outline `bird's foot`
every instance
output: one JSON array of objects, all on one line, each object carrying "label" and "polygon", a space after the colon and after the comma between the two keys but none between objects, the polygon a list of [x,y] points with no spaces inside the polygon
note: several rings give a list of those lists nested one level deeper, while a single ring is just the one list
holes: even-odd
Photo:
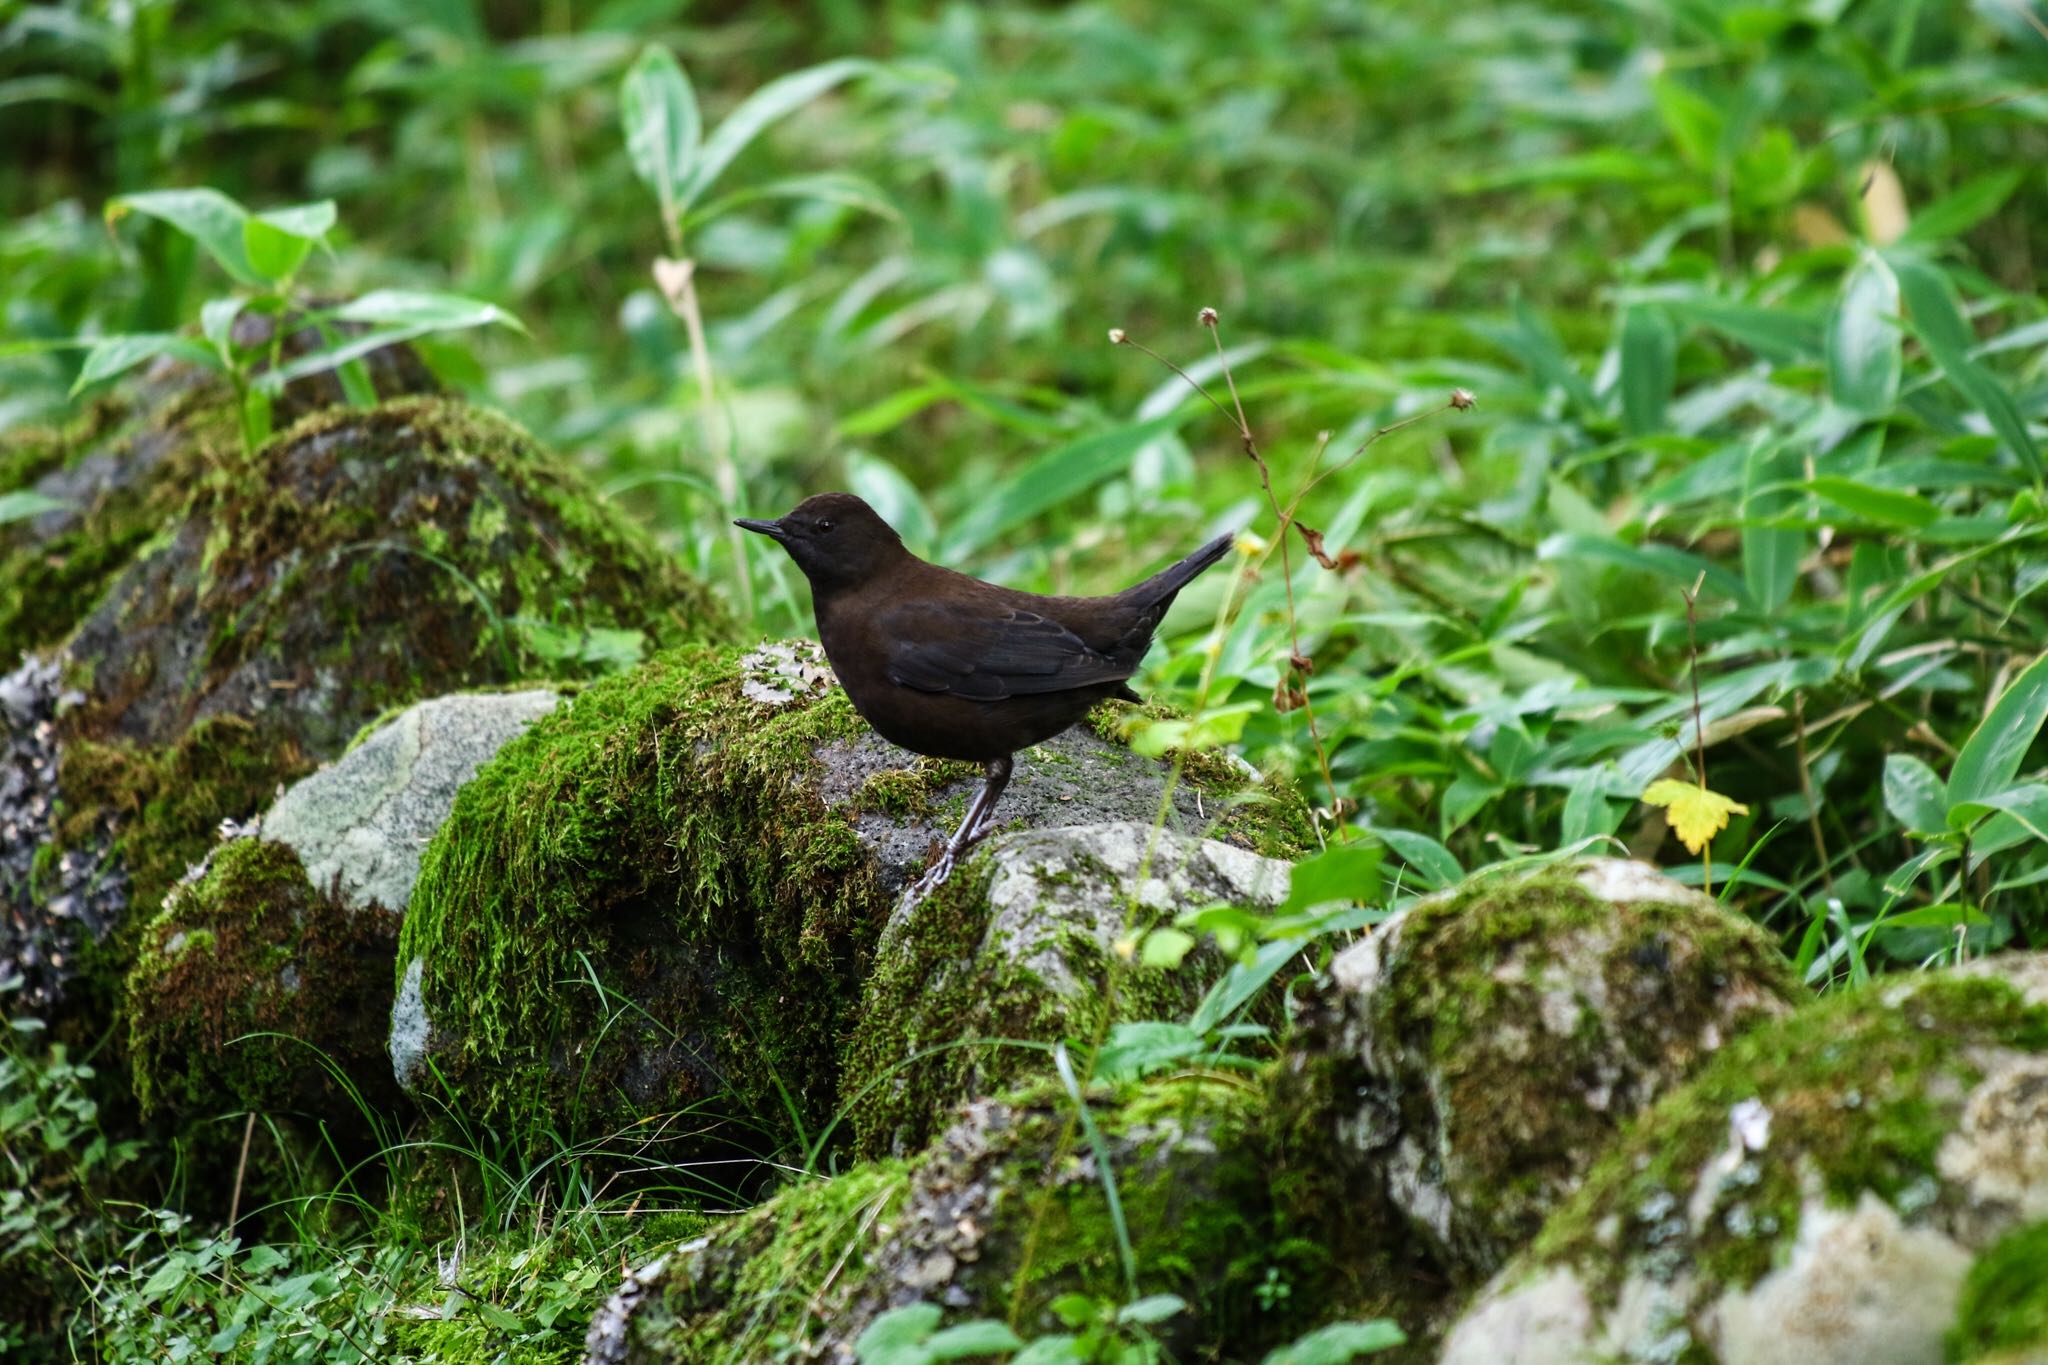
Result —
[{"label": "bird's foot", "polygon": [[943,884],[953,871],[957,860],[955,851],[950,845],[919,880],[910,886],[904,893],[903,899],[907,904],[921,901]]}]

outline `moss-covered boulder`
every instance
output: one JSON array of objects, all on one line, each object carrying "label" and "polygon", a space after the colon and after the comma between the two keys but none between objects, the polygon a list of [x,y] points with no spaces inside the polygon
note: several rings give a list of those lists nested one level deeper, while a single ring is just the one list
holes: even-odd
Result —
[{"label": "moss-covered boulder", "polygon": [[1101,1166],[1069,1100],[1053,1091],[971,1105],[937,1142],[911,1159],[863,1163],[829,1181],[807,1181],[632,1277],[619,1300],[592,1325],[590,1360],[597,1362],[741,1362],[798,1359],[853,1363],[853,1342],[883,1312],[922,1301],[942,1306],[949,1322],[988,1317],[1009,1320],[1024,1338],[1065,1330],[1050,1308],[1060,1295],[1081,1294],[1120,1304],[1128,1300],[1107,1189],[1113,1183],[1144,1294],[1179,1294],[1189,1308],[1153,1328],[1174,1359],[1252,1359],[1280,1326],[1259,1305],[1258,1289],[1281,1264],[1274,1251],[1255,1134],[1256,1092],[1229,1081],[1185,1076],[1091,1097],[1091,1112],[1108,1164]]},{"label": "moss-covered boulder", "polygon": [[1101,1037],[1111,1019],[1183,1019],[1229,963],[1215,951],[1198,948],[1173,968],[1147,968],[1129,960],[1131,940],[1150,927],[1171,923],[1178,913],[1224,903],[1265,910],[1286,899],[1289,864],[1235,846],[1126,821],[1022,831],[995,839],[922,904],[898,904],[885,927],[855,1020],[842,1087],[863,1155],[902,1154],[919,1149],[950,1122],[961,1103],[1003,1090],[1047,1064],[1042,1045],[1065,1040],[1085,1050]]},{"label": "moss-covered boulder", "polygon": [[1288,1203],[1338,1251],[1338,1265],[1362,1273],[1368,1301],[1391,1248],[1406,1237],[1453,1285],[1481,1279],[1534,1234],[1628,1119],[1744,1029],[1788,1011],[1800,993],[1774,945],[1751,924],[1637,862],[1587,859],[1502,875],[1483,875],[1417,904],[1338,957],[1300,1012],[1300,1031],[1273,1074],[1273,1120],[1287,1156]]},{"label": "moss-covered boulder", "polygon": [[[225,819],[244,820],[386,709],[422,696],[536,675],[573,676],[609,667],[627,640],[657,644],[724,634],[728,622],[704,588],[514,425],[456,402],[411,398],[369,410],[323,410],[252,453],[229,449],[191,490],[181,516],[121,573],[64,646],[64,671],[83,699],[56,720],[59,789],[47,827],[28,836],[92,872],[93,885],[125,904],[106,936],[80,935],[51,952],[88,979],[86,1016],[101,1018],[112,986],[129,964],[142,925]],[[12,919],[65,936],[36,877],[13,889]]]},{"label": "moss-covered boulder", "polygon": [[398,1098],[385,1053],[397,932],[427,842],[446,819],[459,789],[501,747],[559,700],[550,690],[452,695],[413,705],[369,733],[340,759],[302,780],[176,887],[146,931],[127,988],[134,1087],[146,1113],[256,1109],[312,1115],[348,1131],[360,1124],[359,1097],[386,1108]]},{"label": "moss-covered boulder", "polygon": [[[392,1051],[408,1084],[437,1075],[481,1117],[543,1103],[559,1131],[603,1131],[642,1115],[695,1108],[694,1131],[723,1115],[735,1140],[763,1151],[828,1123],[837,1102],[840,1055],[879,934],[901,887],[918,873],[957,821],[979,780],[978,769],[916,758],[881,741],[860,721],[812,645],[778,644],[752,650],[697,648],[665,653],[634,671],[591,685],[510,745],[468,785],[427,855],[404,928]],[[1008,825],[1113,817],[1150,819],[1159,809],[1167,768],[1080,728],[1025,754],[998,815]],[[1249,842],[1271,824],[1265,806],[1233,800],[1258,784],[1224,764],[1183,781],[1168,814],[1176,831],[1219,828]]]},{"label": "moss-covered boulder", "polygon": [[245,1107],[320,1113],[341,1112],[349,1102],[349,1077],[368,1081],[365,1099],[388,1104],[390,1085],[378,1083],[396,924],[387,915],[356,912],[310,882],[296,853],[286,846],[255,838],[237,838],[219,847],[198,880],[174,889],[165,908],[143,934],[137,965],[131,975],[131,1055],[138,1095],[146,1112],[198,1115]]},{"label": "moss-covered boulder", "polygon": [[[1640,1114],[1518,1260],[1500,1274],[1447,1338],[1445,1361],[1550,1360],[1826,1361],[1939,1362],[1952,1330],[1971,1351],[2004,1349],[2006,1312],[1980,1307],[1991,1297],[2023,1315],[2028,1296],[1997,1287],[2016,1247],[2005,1239],[2048,1217],[2048,995],[1984,974],[1942,973],[1882,983],[1829,998],[1732,1040],[1693,1079]],[[2011,961],[2038,986],[2040,956]]]},{"label": "moss-covered boulder", "polygon": [[[223,379],[184,362],[165,361],[118,387],[66,424],[0,433],[0,494],[26,490],[48,503],[34,516],[0,525],[0,669],[13,668],[22,650],[56,645],[92,609],[107,584],[157,531],[175,520],[198,477],[231,457],[240,440],[234,391]],[[437,386],[410,346],[380,347],[362,359],[377,396],[385,400],[432,392]],[[274,402],[274,421],[281,427],[343,400],[337,375],[326,373],[292,381]],[[272,319],[246,313],[236,323],[238,344],[255,346],[267,337]],[[286,359],[321,345],[318,335],[305,328],[286,339]]]}]

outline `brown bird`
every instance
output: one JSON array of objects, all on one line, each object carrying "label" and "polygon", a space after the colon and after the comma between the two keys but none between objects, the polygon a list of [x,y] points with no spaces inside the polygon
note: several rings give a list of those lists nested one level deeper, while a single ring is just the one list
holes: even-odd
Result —
[{"label": "brown bird", "polygon": [[918,754],[982,763],[986,779],[936,865],[910,893],[919,896],[944,880],[962,852],[993,829],[993,810],[1010,778],[1015,752],[1060,734],[1106,697],[1139,700],[1127,686],[1178,590],[1225,555],[1234,538],[1225,534],[1140,584],[1103,598],[1042,596],[1001,587],[922,560],[907,550],[896,533],[863,499],[843,492],[812,496],[779,520],[739,519],[735,524],[780,542],[811,583],[817,632],[835,673],[856,710],[888,741]]}]

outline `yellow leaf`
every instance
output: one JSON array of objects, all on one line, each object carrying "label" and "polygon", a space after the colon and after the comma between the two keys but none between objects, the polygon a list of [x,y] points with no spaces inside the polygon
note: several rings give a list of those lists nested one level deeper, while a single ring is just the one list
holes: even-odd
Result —
[{"label": "yellow leaf", "polygon": [[1644,803],[1667,808],[1669,823],[1690,853],[1699,854],[1716,834],[1726,828],[1731,814],[1748,814],[1748,807],[1716,792],[1674,779],[1663,779],[1651,785],[1642,795]]}]

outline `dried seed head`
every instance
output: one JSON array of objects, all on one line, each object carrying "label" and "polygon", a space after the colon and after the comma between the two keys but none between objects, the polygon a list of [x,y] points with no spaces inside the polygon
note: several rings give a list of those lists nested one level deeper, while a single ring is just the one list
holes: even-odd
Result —
[{"label": "dried seed head", "polygon": [[1452,392],[1449,402],[1451,407],[1460,411],[1468,410],[1476,406],[1476,398],[1470,391],[1463,388],[1455,388]]},{"label": "dried seed head", "polygon": [[1198,320],[1201,325],[1214,328],[1218,323],[1218,314],[1216,309],[1212,307],[1203,307],[1198,314]]},{"label": "dried seed head", "polygon": [[1122,345],[1127,343],[1127,335],[1123,328],[1110,328],[1108,332],[1108,339],[1112,345]]}]

